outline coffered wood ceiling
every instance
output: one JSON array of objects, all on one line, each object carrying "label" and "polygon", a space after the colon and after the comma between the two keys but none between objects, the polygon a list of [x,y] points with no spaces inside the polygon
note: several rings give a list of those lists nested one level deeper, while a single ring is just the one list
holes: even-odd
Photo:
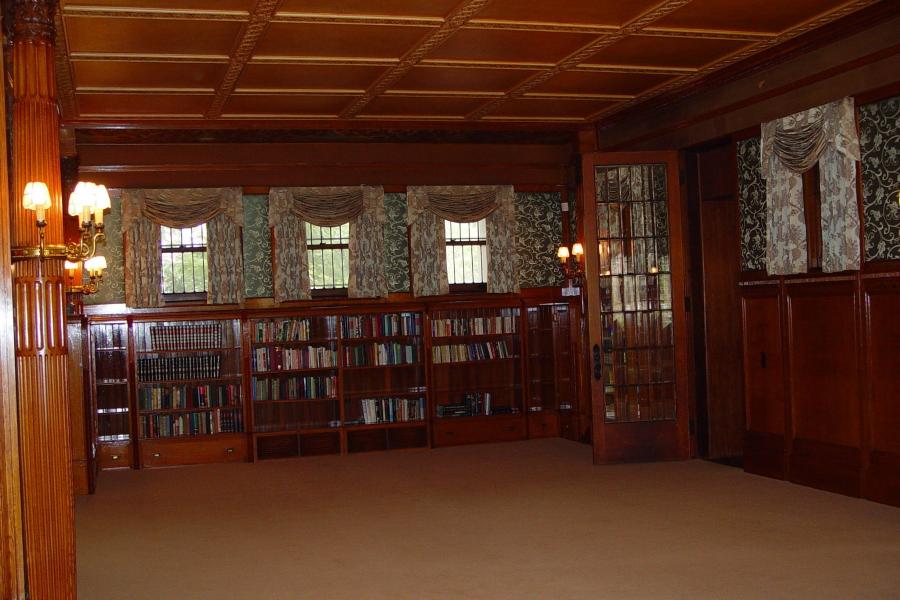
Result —
[{"label": "coffered wood ceiling", "polygon": [[198,0],[61,0],[58,16],[58,76],[63,120],[69,124],[164,123],[180,122],[213,126],[225,123],[298,122],[452,122],[580,124],[600,120],[660,95],[673,93],[717,71],[872,4],[875,0]]}]

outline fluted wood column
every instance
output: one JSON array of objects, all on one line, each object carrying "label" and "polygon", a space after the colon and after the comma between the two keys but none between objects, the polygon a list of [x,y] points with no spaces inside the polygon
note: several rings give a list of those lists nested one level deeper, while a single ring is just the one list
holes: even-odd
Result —
[{"label": "fluted wood column", "polygon": [[[75,599],[74,513],[65,326],[65,274],[62,256],[18,259],[13,268],[13,290],[21,467],[22,474],[27,585],[30,600],[64,600]],[[21,208],[21,195],[27,181],[43,181],[48,185],[53,203],[47,214],[46,245],[63,245],[63,210],[60,174],[59,132],[54,69],[54,0],[12,0],[13,35],[13,130],[14,134],[12,220],[12,247],[36,246],[39,242],[34,213]]]}]

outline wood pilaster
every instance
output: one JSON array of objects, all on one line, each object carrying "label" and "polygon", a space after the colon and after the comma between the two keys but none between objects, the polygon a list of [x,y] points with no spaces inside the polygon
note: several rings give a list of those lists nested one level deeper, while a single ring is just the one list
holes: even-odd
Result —
[{"label": "wood pilaster", "polygon": [[[74,514],[65,324],[65,275],[62,257],[22,259],[13,265],[13,292],[21,464],[28,597],[34,600],[67,600],[75,598]],[[14,134],[12,220],[12,243],[13,247],[37,246],[39,237],[34,213],[21,208],[21,194],[27,181],[45,181],[50,191],[53,206],[47,212],[46,245],[63,245],[63,209],[60,174],[59,131],[54,70],[54,0],[14,0],[12,4],[13,32],[13,128]]]}]

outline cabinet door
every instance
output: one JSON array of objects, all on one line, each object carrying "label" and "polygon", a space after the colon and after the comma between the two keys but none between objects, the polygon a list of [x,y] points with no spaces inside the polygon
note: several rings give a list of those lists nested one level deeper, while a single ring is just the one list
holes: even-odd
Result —
[{"label": "cabinet door", "polygon": [[584,214],[586,273],[593,409],[593,438],[595,462],[688,458],[690,449],[688,404],[686,326],[681,212],[677,155],[672,152],[587,154],[583,162],[585,189]]},{"label": "cabinet door", "polygon": [[742,295],[744,390],[746,413],[746,427],[744,463],[746,471],[771,477],[784,478],[785,434],[785,416],[786,412],[781,319],[779,290],[777,284],[746,289]]}]

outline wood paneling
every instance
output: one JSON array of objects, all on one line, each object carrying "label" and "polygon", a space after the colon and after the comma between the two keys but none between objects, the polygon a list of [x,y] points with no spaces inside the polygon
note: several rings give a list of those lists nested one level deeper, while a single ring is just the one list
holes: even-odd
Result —
[{"label": "wood paneling", "polygon": [[636,95],[673,78],[671,74],[574,71],[566,71],[555,76],[533,90],[537,93],[603,94],[624,95]]},{"label": "wood paneling", "polygon": [[236,91],[282,89],[298,90],[305,89],[355,90],[363,91],[379,76],[383,73],[386,67],[382,66],[356,65],[338,65],[326,66],[311,64],[301,65],[252,63],[245,66],[237,83]]},{"label": "wood paneling", "polygon": [[248,449],[247,436],[243,434],[226,435],[222,434],[208,441],[201,441],[188,439],[142,440],[140,444],[140,466],[147,468],[151,467],[210,463],[217,462],[246,462],[249,456]]},{"label": "wood paneling", "polygon": [[106,93],[102,94],[90,93],[78,93],[76,97],[78,104],[84,115],[107,116],[135,116],[159,114],[165,114],[177,117],[200,117],[205,113],[213,98],[211,94],[166,94],[162,93],[150,95],[146,94]]},{"label": "wood paneling", "polygon": [[279,8],[279,14],[292,13],[318,13],[348,15],[377,15],[390,16],[414,14],[432,18],[443,17],[459,4],[459,0],[431,0],[424,2],[417,0],[380,0],[376,3],[369,0],[283,0]]},{"label": "wood paneling", "polygon": [[634,64],[647,66],[668,67],[697,68],[749,45],[746,41],[723,39],[703,39],[680,37],[671,37],[631,36],[605,48],[585,62],[612,65],[627,65]]},{"label": "wood paneling", "polygon": [[781,436],[785,436],[785,402],[781,323],[779,290],[777,285],[746,289],[742,297],[744,344],[743,350],[745,395],[747,429],[753,432],[764,433]]},{"label": "wood paneling", "polygon": [[757,0],[746,2],[741,0],[694,0],[685,6],[658,21],[660,27],[688,28],[697,27],[716,30],[749,31],[777,33],[796,25],[807,19],[812,12],[824,12],[846,3],[846,0]]},{"label": "wood paneling", "polygon": [[77,90],[88,88],[191,89],[204,89],[212,93],[224,74],[226,66],[223,62],[174,62],[103,60],[77,60],[72,62],[74,81]]},{"label": "wood paneling", "polygon": [[547,65],[555,63],[594,39],[593,34],[548,32],[530,32],[511,30],[464,29],[458,32],[430,54],[429,58],[438,60],[478,61],[509,63],[539,63]]},{"label": "wood paneling", "polygon": [[394,26],[367,27],[355,25],[327,25],[308,23],[271,23],[256,46],[256,56],[294,56],[370,58],[386,58],[399,59],[409,47],[427,34],[431,28]]},{"label": "wood paneling", "polygon": [[91,433],[89,429],[88,417],[91,413],[86,403],[90,399],[85,394],[85,382],[83,374],[86,367],[84,350],[86,341],[81,320],[75,319],[69,321],[66,327],[68,352],[68,369],[69,411],[71,424],[72,456],[72,469],[75,495],[82,495],[90,493],[94,484],[90,456]]},{"label": "wood paneling", "polygon": [[866,412],[870,453],[865,479],[865,493],[867,497],[883,502],[900,505],[900,430],[900,317],[900,280],[895,278],[890,280],[873,280],[865,283],[866,318],[868,406]]},{"label": "wood paneling", "polygon": [[430,91],[469,91],[500,92],[505,91],[528,77],[538,72],[534,70],[520,69],[456,68],[445,68],[422,65],[413,68],[393,85],[391,89]]},{"label": "wood paneling", "polygon": [[[134,18],[65,16],[65,24],[68,43],[68,51],[76,55],[83,53],[146,54],[170,55],[174,54],[216,56],[229,56],[236,37],[242,26],[241,22],[214,20],[186,19],[152,19],[153,34],[147,36],[146,21]],[[173,45],[173,40],[178,40],[177,45]]]},{"label": "wood paneling", "polygon": [[433,445],[439,447],[477,443],[512,441],[526,439],[526,422],[523,416],[492,416],[482,418],[476,417],[465,419],[436,419],[432,425]]},{"label": "wood paneling", "polygon": [[346,96],[320,95],[275,95],[253,94],[234,94],[229,99],[224,108],[223,115],[279,115],[300,116],[307,115],[322,116],[337,115],[347,104],[351,99]]}]

